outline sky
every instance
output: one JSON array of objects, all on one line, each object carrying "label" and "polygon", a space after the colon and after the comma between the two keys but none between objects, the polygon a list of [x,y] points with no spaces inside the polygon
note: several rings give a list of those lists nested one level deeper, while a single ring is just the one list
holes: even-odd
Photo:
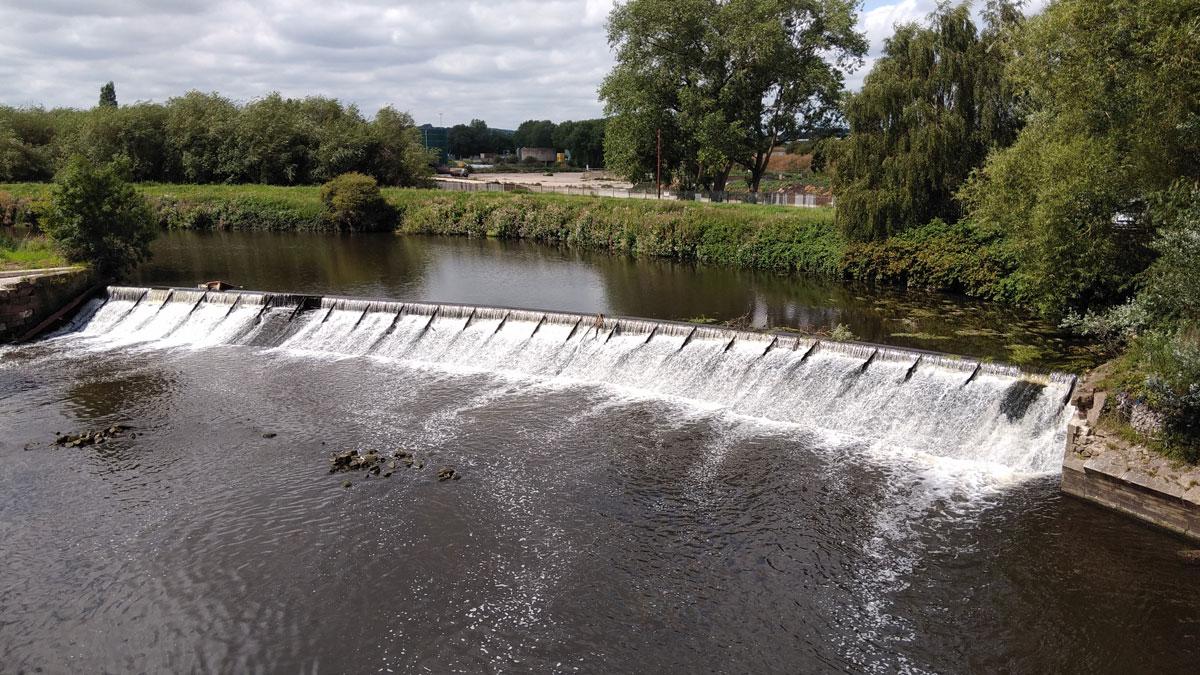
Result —
[{"label": "sky", "polygon": [[[0,0],[0,101],[6,105],[94,106],[102,83],[115,81],[119,102],[160,101],[193,89],[219,92],[241,103],[274,91],[297,97],[319,94],[355,103],[369,116],[385,104],[412,113],[419,123],[455,125],[477,117],[498,128],[514,128],[525,119],[587,119],[603,113],[595,91],[613,64],[604,26],[614,0],[321,0]],[[858,19],[871,44],[866,64],[846,80],[856,90],[895,23],[922,19],[936,6],[936,0],[866,0]],[[1033,0],[1026,11],[1037,11],[1047,0]]]}]

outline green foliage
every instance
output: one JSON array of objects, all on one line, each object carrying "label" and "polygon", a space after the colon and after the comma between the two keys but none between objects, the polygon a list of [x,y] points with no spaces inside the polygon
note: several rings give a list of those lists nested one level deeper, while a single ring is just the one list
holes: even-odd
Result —
[{"label": "green foliage", "polygon": [[929,27],[913,23],[899,26],[885,44],[884,53],[865,80],[862,91],[850,98],[846,113],[852,135],[838,144],[834,185],[838,224],[851,238],[859,241],[881,240],[937,218],[954,223],[962,214],[954,195],[973,169],[982,164],[989,151],[1011,144],[1020,125],[1016,98],[1002,76],[1009,52],[1007,44],[1021,23],[1018,4],[1007,0],[992,0],[984,14],[988,22],[981,35],[972,20],[968,5],[942,5],[931,15]]},{"label": "green foliage", "polygon": [[830,331],[829,335],[830,339],[840,342],[847,342],[856,340],[856,336],[850,328],[844,324],[838,322]]},{"label": "green foliage", "polygon": [[998,300],[1018,300],[1019,291],[1008,278],[1015,266],[1009,247],[1003,238],[992,232],[982,231],[969,221],[948,224],[938,219],[926,225],[881,242],[858,242],[849,244],[842,259],[842,272],[846,278],[873,283],[885,283],[910,288],[958,293]]},{"label": "green foliage", "polygon": [[1015,145],[992,154],[962,192],[972,216],[982,227],[1004,231],[1014,243],[1017,262],[1016,282],[1030,302],[1049,315],[1100,309],[1129,297],[1134,279],[1152,259],[1147,245],[1156,229],[1149,199],[1179,178],[1200,179],[1200,68],[1195,55],[1200,53],[1200,19],[1180,2],[1131,0],[1060,0],[1029,21],[1016,42],[1016,57],[1010,64],[1009,77],[1024,94],[1030,116]]},{"label": "green foliage", "polygon": [[68,261],[89,263],[101,276],[117,276],[150,256],[149,246],[156,234],[153,217],[146,199],[132,186],[126,183],[111,166],[97,166],[78,156],[71,160],[57,177],[45,218],[44,229]]},{"label": "green foliage", "polygon": [[222,96],[193,91],[162,104],[144,103],[121,107],[103,105],[87,111],[69,110],[18,109],[0,106],[0,181],[49,180],[70,156],[81,155],[96,163],[122,162],[131,180],[210,183],[314,184],[353,170],[373,176],[383,185],[420,186],[430,172],[430,158],[410,116],[385,107],[372,120],[366,120],[354,106],[323,97],[292,99],[273,94],[240,107]]},{"label": "green foliage", "polygon": [[605,136],[605,166],[639,183],[655,169],[656,132],[662,132],[665,178],[686,189],[700,186],[721,192],[735,164],[751,172],[751,189],[756,191],[773,147],[805,126],[817,126],[829,120],[840,96],[844,69],[857,62],[867,49],[863,36],[855,31],[854,1],[838,0],[633,0],[616,6],[609,19],[609,40],[617,52],[617,63],[599,91],[610,117]]},{"label": "green foliage", "polygon": [[464,158],[486,153],[512,153],[516,148],[513,135],[488,127],[485,121],[474,118],[468,125],[460,124],[449,129],[449,153],[460,158]]},{"label": "green foliage", "polygon": [[98,104],[102,108],[116,108],[118,105],[114,83],[111,80],[101,87]]},{"label": "green foliage", "polygon": [[554,147],[554,138],[555,124],[549,120],[528,120],[520,124],[513,137],[513,143],[515,147]]},{"label": "green foliage", "polygon": [[1141,344],[1138,352],[1144,357],[1143,370],[1148,373],[1145,383],[1146,399],[1151,408],[1163,416],[1163,441],[1182,458],[1190,462],[1200,461],[1200,329],[1179,329],[1172,333],[1153,332],[1140,339]]},{"label": "green foliage", "polygon": [[842,239],[830,224],[829,210],[739,205],[713,205],[596,198],[496,193],[452,193],[399,190],[386,193],[402,213],[400,231],[411,233],[508,238],[696,262],[834,275],[838,273]]},{"label": "green foliage", "polygon": [[555,126],[552,137],[554,147],[565,150],[569,156],[571,164],[581,167],[586,166],[594,168],[604,166],[604,143],[606,120],[602,119],[590,119],[592,120],[566,121]]},{"label": "green foliage", "polygon": [[354,231],[378,231],[394,229],[396,222],[396,213],[392,206],[384,199],[374,178],[358,173],[345,173],[322,185],[320,196],[324,209],[323,217],[332,229]]}]

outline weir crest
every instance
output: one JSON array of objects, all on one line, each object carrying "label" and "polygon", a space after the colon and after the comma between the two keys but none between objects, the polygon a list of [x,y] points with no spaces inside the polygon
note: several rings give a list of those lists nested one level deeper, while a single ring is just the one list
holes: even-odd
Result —
[{"label": "weir crest", "polygon": [[299,353],[367,357],[633,389],[720,406],[733,413],[789,423],[867,443],[875,450],[925,453],[935,457],[985,463],[1024,474],[1058,471],[1073,375],[1028,373],[1014,367],[878,345],[834,342],[800,335],[743,331],[721,327],[548,311],[234,291],[109,287],[104,297],[91,301],[68,328],[51,339],[78,341],[83,348],[253,346]]}]

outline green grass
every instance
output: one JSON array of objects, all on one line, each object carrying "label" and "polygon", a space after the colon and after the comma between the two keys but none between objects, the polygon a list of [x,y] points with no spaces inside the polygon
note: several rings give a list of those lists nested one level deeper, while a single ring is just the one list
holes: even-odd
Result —
[{"label": "green grass", "polygon": [[53,247],[51,242],[45,236],[14,237],[0,234],[0,270],[31,269],[66,266],[67,262]]}]

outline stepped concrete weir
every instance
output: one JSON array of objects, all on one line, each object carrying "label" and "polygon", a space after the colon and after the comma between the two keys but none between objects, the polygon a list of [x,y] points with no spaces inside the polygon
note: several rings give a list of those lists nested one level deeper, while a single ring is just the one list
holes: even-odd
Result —
[{"label": "stepped concrete weir", "polygon": [[912,452],[946,459],[982,462],[1018,473],[1058,472],[1061,462],[1073,374],[1027,372],[1017,367],[881,345],[840,342],[791,333],[756,332],[709,325],[525,309],[254,292],[112,286],[82,309],[72,324],[51,339],[76,340],[82,348],[201,348],[220,345],[240,345],[305,354],[399,360],[443,369],[486,372],[565,384],[619,387],[655,396],[676,398],[865,442],[880,452]]}]

